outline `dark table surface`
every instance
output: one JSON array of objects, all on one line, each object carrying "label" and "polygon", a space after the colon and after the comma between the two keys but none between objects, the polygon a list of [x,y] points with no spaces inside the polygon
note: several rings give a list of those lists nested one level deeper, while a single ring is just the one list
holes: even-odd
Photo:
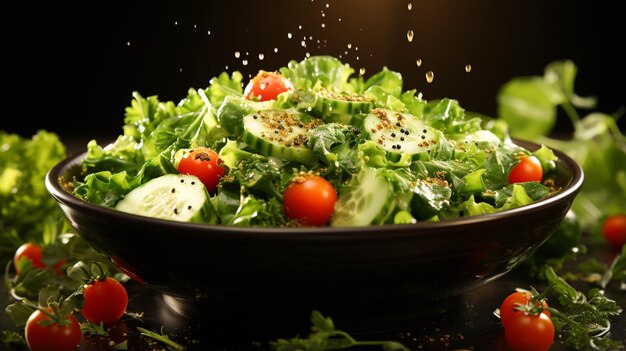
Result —
[{"label": "dark table surface", "polygon": [[[184,346],[186,350],[269,350],[268,341],[280,338],[296,337],[294,330],[282,332],[267,332],[267,325],[249,323],[235,326],[209,321],[211,316],[189,319],[175,312],[164,302],[163,295],[147,286],[129,280],[126,284],[129,294],[128,313],[141,314],[141,318],[126,315],[116,324],[108,328],[109,337],[83,335],[80,350],[110,350],[118,343],[126,341],[128,350],[168,350],[165,345],[140,335],[137,326],[168,335],[171,339]],[[354,332],[348,324],[343,325],[337,320],[335,327],[349,333],[358,340],[392,340],[400,342],[412,350],[508,350],[504,337],[503,329],[498,319],[493,313],[503,299],[518,287],[528,289],[532,286],[540,290],[546,286],[545,282],[532,280],[526,277],[524,267],[519,267],[505,275],[479,288],[459,296],[455,303],[447,312],[421,318],[403,327],[364,333]],[[626,344],[626,312],[612,321],[611,337]],[[616,283],[607,287],[606,295],[616,301],[619,306],[626,307],[626,291]],[[602,245],[590,246],[587,254],[608,263],[615,252]],[[5,313],[0,313],[0,330],[18,330]],[[296,328],[300,336],[308,336],[308,316],[302,316],[303,328]],[[68,153],[74,153],[86,144],[81,140],[68,144]],[[4,288],[0,291],[0,301],[4,307],[13,301]],[[551,350],[566,350],[557,335]],[[8,350],[24,350],[18,347]]]}]

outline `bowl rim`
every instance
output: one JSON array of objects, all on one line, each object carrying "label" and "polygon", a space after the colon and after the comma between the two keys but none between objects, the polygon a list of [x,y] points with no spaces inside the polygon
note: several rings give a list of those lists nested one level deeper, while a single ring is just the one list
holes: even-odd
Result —
[{"label": "bowl rim", "polygon": [[[247,236],[283,236],[287,235],[292,238],[297,238],[303,236],[309,237],[313,234],[320,239],[338,239],[337,234],[345,234],[353,238],[357,236],[361,237],[390,238],[390,234],[395,234],[403,236],[409,233],[413,235],[424,232],[438,232],[445,228],[465,227],[470,225],[504,220],[521,213],[534,213],[555,205],[571,197],[572,201],[580,190],[584,181],[584,174],[581,166],[572,158],[560,150],[551,148],[560,163],[564,164],[571,172],[571,181],[557,193],[546,198],[520,207],[494,213],[448,219],[436,222],[426,221],[420,221],[408,224],[391,224],[345,227],[334,227],[330,226],[316,227],[271,227],[233,226],[216,224],[181,222],[144,216],[118,211],[114,209],[91,203],[76,197],[63,189],[58,180],[61,170],[77,164],[86,156],[87,152],[69,156],[59,162],[48,171],[45,177],[45,184],[46,188],[59,204],[63,204],[75,208],[82,208],[93,213],[98,213],[111,218],[157,226],[167,229],[183,230],[188,229],[192,232],[202,231],[204,236],[213,233],[224,233],[228,235]],[[513,142],[530,150],[537,149],[542,145],[521,139],[511,138]],[[334,235],[319,235],[332,233]],[[379,234],[385,232],[384,237]]]}]

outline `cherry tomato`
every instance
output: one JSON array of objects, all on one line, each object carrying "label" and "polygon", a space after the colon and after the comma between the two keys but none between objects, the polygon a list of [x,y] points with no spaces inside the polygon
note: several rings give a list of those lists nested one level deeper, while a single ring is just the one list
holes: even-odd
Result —
[{"label": "cherry tomato", "polygon": [[192,150],[184,156],[183,156],[178,165],[177,170],[182,174],[189,174],[197,176],[205,186],[207,191],[211,193],[215,191],[220,180],[224,176],[225,170],[221,160],[216,152],[209,148],[203,147],[199,147]]},{"label": "cherry tomato", "polygon": [[46,267],[42,260],[42,248],[36,244],[28,243],[23,243],[16,251],[14,257],[14,267],[17,273],[19,273],[18,265],[17,264],[20,259],[24,257],[30,261],[33,267],[40,268]]},{"label": "cherry tomato", "polygon": [[90,283],[85,286],[83,292],[84,300],[82,314],[88,321],[98,324],[101,322],[107,325],[117,322],[122,316],[126,310],[128,303],[128,297],[126,289],[120,282],[113,278],[107,276],[107,278]]},{"label": "cherry tomato", "polygon": [[[23,257],[29,260],[34,267],[39,268],[44,268],[47,266],[43,261],[42,247],[38,245],[31,243],[24,243],[16,250],[13,261],[15,270],[19,275],[18,261]],[[58,275],[63,275],[62,266],[66,263],[65,259],[60,260],[51,267]]]},{"label": "cherry tomato", "polygon": [[536,181],[538,182],[542,180],[543,170],[540,161],[536,157],[531,155],[532,156],[526,156],[519,159],[519,163],[515,165],[512,169],[509,174],[508,179],[509,184],[524,182]]},{"label": "cherry tomato", "polygon": [[[56,322],[42,326],[41,322],[50,320],[50,318],[40,310],[36,310],[31,315],[27,321],[25,327],[25,339],[27,344],[31,351],[56,351],[77,350],[81,340],[81,332],[79,324],[76,318],[71,314],[64,317],[63,325]],[[52,313],[51,309],[47,307],[46,311]]]},{"label": "cherry tomato", "polygon": [[626,242],[626,214],[616,214],[606,218],[603,224],[602,231],[604,237],[609,244],[615,248],[620,249]]},{"label": "cherry tomato", "polygon": [[[527,305],[531,298],[531,293],[527,291],[515,291],[506,297],[503,301],[500,307],[500,318],[502,325],[506,328],[509,323],[516,314],[523,314],[525,313],[516,309],[518,304]],[[551,316],[550,312],[545,309],[542,313],[547,315],[549,317]],[[547,309],[548,305],[544,299],[543,303],[543,307]]]},{"label": "cherry tomato", "polygon": [[505,340],[509,347],[514,351],[544,351],[549,349],[553,342],[555,333],[554,326],[549,316],[544,313],[537,315],[527,315],[523,312],[514,314],[505,330]]},{"label": "cherry tomato", "polygon": [[280,72],[269,72],[261,70],[254,78],[252,78],[244,90],[245,99],[262,101],[275,100],[280,93],[293,90],[293,86],[290,81],[285,78]]},{"label": "cherry tomato", "polygon": [[302,225],[319,226],[327,224],[331,217],[337,200],[337,194],[332,184],[322,177],[315,175],[306,175],[302,176],[298,176],[288,185],[283,194],[283,206],[285,215],[290,218],[297,219]]}]

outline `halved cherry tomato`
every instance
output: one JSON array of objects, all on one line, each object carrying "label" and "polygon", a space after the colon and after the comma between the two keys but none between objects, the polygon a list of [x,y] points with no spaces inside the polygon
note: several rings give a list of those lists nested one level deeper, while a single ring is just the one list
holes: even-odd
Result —
[{"label": "halved cherry tomato", "polygon": [[215,191],[220,180],[224,176],[225,170],[221,160],[216,152],[210,148],[202,147],[193,148],[189,153],[182,157],[178,165],[177,170],[182,174],[189,174],[197,176],[205,186],[208,192],[211,193]]},{"label": "halved cherry tomato", "polygon": [[327,224],[333,213],[335,205],[337,201],[337,194],[332,184],[320,176],[309,174],[299,175],[288,185],[283,194],[283,206],[285,215],[290,218],[297,219],[302,225],[319,226]]},{"label": "halved cherry tomato", "polygon": [[532,156],[526,156],[519,159],[519,163],[514,166],[511,170],[509,174],[508,179],[509,184],[534,181],[541,182],[543,175],[543,170],[540,162],[537,157],[530,155]]},{"label": "halved cherry tomato", "polygon": [[[32,243],[24,243],[17,249],[15,253],[13,262],[16,273],[20,274],[19,273],[18,261],[23,258],[28,259],[31,263],[33,267],[40,268],[44,268],[47,266],[43,261],[42,247],[36,244]],[[58,275],[62,275],[63,273],[61,269],[64,264],[66,263],[66,259],[62,259],[57,262],[51,267],[56,273]]]},{"label": "halved cherry tomato", "polygon": [[[525,313],[516,309],[518,304],[525,305],[530,301],[531,297],[531,293],[527,291],[515,291],[506,297],[503,301],[500,307],[500,318],[502,325],[506,328],[510,321],[511,321],[515,314],[521,313]],[[549,318],[551,316],[550,312],[545,309],[542,313],[546,314]],[[548,306],[547,302],[543,299],[543,308],[547,308]]]},{"label": "halved cherry tomato", "polygon": [[262,101],[275,100],[280,93],[293,90],[293,86],[289,80],[284,77],[280,72],[269,72],[261,70],[254,78],[252,78],[244,90],[245,99]]},{"label": "halved cherry tomato", "polygon": [[553,342],[555,333],[555,329],[550,317],[544,313],[540,313],[537,315],[528,315],[522,312],[514,314],[505,330],[505,339],[509,347],[514,351],[545,351],[549,349]]},{"label": "halved cherry tomato", "polygon": [[86,285],[83,292],[84,300],[82,314],[87,320],[96,324],[104,323],[105,325],[109,325],[118,321],[122,316],[126,310],[128,303],[128,295],[124,286],[118,281],[110,276],[104,279],[95,281]]},{"label": "halved cherry tomato", "polygon": [[610,216],[606,218],[603,224],[602,231],[604,237],[609,244],[616,249],[620,249],[626,242],[626,214],[616,214]]},{"label": "halved cherry tomato", "polygon": [[[79,324],[76,318],[71,313],[63,318],[61,324],[50,319],[46,314],[39,310],[35,310],[28,319],[25,326],[25,339],[27,344],[31,351],[62,351],[77,350],[81,340],[81,332]],[[45,311],[52,314],[52,309],[48,308]]]}]

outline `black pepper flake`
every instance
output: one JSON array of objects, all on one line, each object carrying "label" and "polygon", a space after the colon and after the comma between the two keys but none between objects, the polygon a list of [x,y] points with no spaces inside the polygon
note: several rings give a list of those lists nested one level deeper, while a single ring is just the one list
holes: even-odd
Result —
[{"label": "black pepper flake", "polygon": [[391,137],[396,137],[396,133],[391,133]]},{"label": "black pepper flake", "polygon": [[195,185],[195,181],[193,181],[192,180],[191,185]]},{"label": "black pepper flake", "polygon": [[425,135],[421,135],[421,139],[425,139],[427,137]]},{"label": "black pepper flake", "polygon": [[402,125],[400,124],[402,123],[398,122],[397,121],[396,126],[400,127]]},{"label": "black pepper flake", "polygon": [[406,130],[405,133],[405,135],[409,135],[410,134],[409,130]]},{"label": "black pepper flake", "polygon": [[258,119],[258,116],[257,115],[253,115],[253,119]]},{"label": "black pepper flake", "polygon": [[192,208],[192,206],[190,205],[186,208],[189,210],[193,209]]},{"label": "black pepper flake", "polygon": [[176,189],[174,188],[172,188],[171,191],[171,193],[175,193]]},{"label": "black pepper flake", "polygon": [[399,143],[397,146],[398,151],[400,148],[401,150],[401,146]]},{"label": "black pepper flake", "polygon": [[423,133],[427,133],[427,129],[423,129]]},{"label": "black pepper flake", "polygon": [[174,214],[178,214],[178,209],[176,208],[174,208]]},{"label": "black pepper flake", "polygon": [[400,129],[400,133],[405,133],[405,130],[404,129]]},{"label": "black pepper flake", "polygon": [[406,139],[404,137],[400,137],[400,141],[404,141]]},{"label": "black pepper flake", "polygon": [[392,145],[392,149],[396,149],[396,145]]},{"label": "black pepper flake", "polygon": [[181,178],[180,183],[184,183],[184,179],[182,179]]}]

